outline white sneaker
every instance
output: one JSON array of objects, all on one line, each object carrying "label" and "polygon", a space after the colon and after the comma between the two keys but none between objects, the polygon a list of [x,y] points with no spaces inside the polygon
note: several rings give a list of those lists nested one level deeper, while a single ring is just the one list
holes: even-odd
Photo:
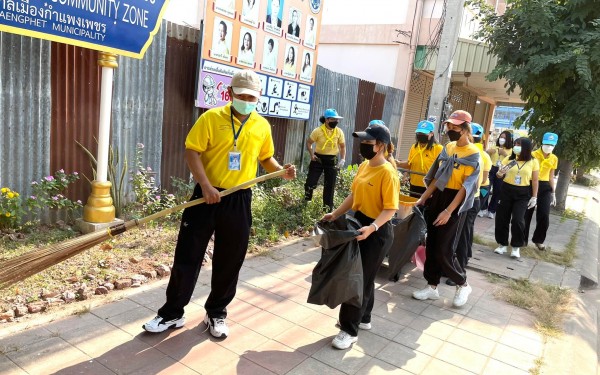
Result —
[{"label": "white sneaker", "polygon": [[453,306],[458,307],[459,307],[463,306],[467,302],[469,294],[472,292],[472,288],[469,284],[462,286],[457,286],[457,288],[455,296],[453,302]]},{"label": "white sneaker", "polygon": [[477,216],[479,217],[483,217],[487,215],[488,215],[488,211],[486,210],[482,210],[480,211],[479,211]]},{"label": "white sneaker", "polygon": [[487,213],[487,217],[491,219],[495,219],[495,213],[489,212]]},{"label": "white sneaker", "polygon": [[166,321],[158,315],[157,316],[142,326],[145,331],[155,333],[163,332],[171,328],[176,328],[174,329],[180,328],[184,325],[185,321],[185,317],[183,317]]},{"label": "white sneaker", "polygon": [[332,346],[335,348],[343,350],[344,349],[348,349],[353,343],[357,342],[357,336],[352,336],[346,332],[344,331],[340,331],[337,335],[332,341]]},{"label": "white sneaker", "polygon": [[520,248],[516,247],[517,248],[512,248],[511,257],[512,258],[520,258]]},{"label": "white sneaker", "polygon": [[370,322],[368,323],[364,323],[360,322],[358,327],[359,329],[366,330],[371,330],[372,328],[372,326]]},{"label": "white sneaker", "polygon": [[494,250],[494,253],[499,254],[505,254],[507,251],[507,246],[500,246]]},{"label": "white sneaker", "polygon": [[412,296],[416,299],[421,300],[426,300],[428,299],[435,300],[439,299],[439,293],[437,288],[432,288],[429,284],[427,287],[421,290],[413,292]]},{"label": "white sneaker", "polygon": [[210,333],[213,337],[218,338],[227,337],[229,333],[228,327],[224,319],[220,318],[210,318],[207,314],[204,319],[204,323],[206,324],[209,329]]}]

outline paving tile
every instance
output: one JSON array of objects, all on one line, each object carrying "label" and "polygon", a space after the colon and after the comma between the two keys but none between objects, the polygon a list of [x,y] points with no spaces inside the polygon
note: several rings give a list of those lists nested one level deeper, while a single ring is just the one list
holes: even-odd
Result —
[{"label": "paving tile", "polygon": [[466,349],[450,343],[445,343],[440,349],[436,355],[436,359],[446,362],[471,372],[476,373],[480,373],[484,368],[488,357],[468,349]]},{"label": "paving tile", "polygon": [[354,374],[362,367],[372,359],[372,357],[367,355],[363,352],[352,347],[346,350],[339,350],[334,348],[330,345],[327,345],[311,356],[313,358],[322,362],[334,368],[347,374]]},{"label": "paving tile", "polygon": [[165,290],[158,288],[151,288],[153,289],[148,289],[142,292],[133,294],[128,296],[128,299],[138,304],[146,306],[147,305],[158,301],[164,303],[166,298]]},{"label": "paving tile", "polygon": [[237,298],[255,306],[262,309],[266,309],[285,300],[280,296],[261,289],[255,288],[242,293],[237,294]]},{"label": "paving tile", "polygon": [[286,375],[343,375],[344,373],[324,363],[312,358],[308,358],[305,360],[290,371]]},{"label": "paving tile", "polygon": [[229,350],[241,356],[245,351],[254,349],[259,346],[267,342],[270,339],[240,324],[230,325],[230,334],[225,340],[215,341],[220,345]]},{"label": "paving tile", "polygon": [[251,304],[236,297],[227,307],[227,318],[235,322],[239,322],[263,311],[264,310]]},{"label": "paving tile", "polygon": [[209,343],[212,345],[211,339],[207,332],[201,333],[194,332],[194,331],[185,329],[176,335],[170,336],[154,346],[154,348],[171,357],[178,360],[186,356],[192,349],[205,343]]},{"label": "paving tile", "polygon": [[4,375],[27,375],[27,372],[26,372],[11,360],[3,354],[0,354],[0,373]]},{"label": "paving tile", "polygon": [[373,358],[362,367],[355,375],[383,375],[387,374],[394,375],[407,375],[412,374],[405,370],[399,368],[395,366],[383,361],[376,358]]},{"label": "paving tile", "polygon": [[429,305],[421,314],[421,315],[446,324],[453,326],[457,326],[463,319],[463,315],[447,310],[438,308],[437,306]]},{"label": "paving tile", "polygon": [[0,348],[11,351],[14,350],[21,349],[33,343],[39,342],[56,336],[56,331],[51,331],[44,327],[36,327],[4,337],[0,343]]},{"label": "paving tile", "polygon": [[132,340],[134,338],[125,332],[118,329],[110,323],[104,322],[100,325],[90,326],[83,326],[78,330],[73,330],[63,333],[59,336],[91,357],[99,357],[114,347],[118,346]]},{"label": "paving tile", "polygon": [[19,350],[6,353],[6,357],[28,373],[33,374],[51,373],[67,367],[75,366],[79,363],[88,361],[92,359],[59,337],[53,337],[42,341],[33,343],[24,347]]},{"label": "paving tile", "polygon": [[254,349],[247,351],[243,354],[243,357],[277,374],[285,374],[309,357],[301,352],[276,341],[271,340]]},{"label": "paving tile", "polygon": [[377,335],[389,340],[393,339],[397,334],[405,328],[405,326],[396,323],[372,314],[371,321],[372,328],[369,332]]},{"label": "paving tile", "polygon": [[97,307],[92,309],[91,313],[101,318],[106,319],[123,313],[128,311],[133,310],[140,308],[139,304],[131,300],[125,298],[118,301],[112,302],[108,304]]},{"label": "paving tile", "polygon": [[270,292],[276,294],[287,299],[295,300],[302,303],[306,302],[308,295],[308,293],[306,289],[293,283],[278,279],[279,281],[275,286],[271,288],[266,288]]},{"label": "paving tile", "polygon": [[528,371],[535,366],[534,361],[538,358],[534,356],[512,348],[502,344],[497,344],[491,356],[492,358],[519,369],[526,371]]},{"label": "paving tile", "polygon": [[509,331],[505,331],[497,342],[518,350],[532,355],[536,357],[542,356],[543,352],[544,345],[541,339],[530,339],[513,332]]},{"label": "paving tile", "polygon": [[497,327],[504,328],[508,323],[510,319],[510,315],[499,313],[490,312],[489,310],[483,309],[477,305],[471,309],[467,315],[469,318],[476,319],[480,321]]},{"label": "paving tile", "polygon": [[292,322],[297,322],[302,321],[311,317],[315,315],[315,311],[309,308],[295,302],[289,300],[285,300],[281,302],[269,307],[268,311],[273,314],[288,320]]},{"label": "paving tile", "polygon": [[431,305],[425,302],[408,297],[402,296],[392,296],[387,302],[388,306],[392,305],[396,308],[400,308],[404,310],[412,312],[416,314],[420,314]]},{"label": "paving tile", "polygon": [[228,374],[251,375],[274,375],[275,373],[270,371],[263,367],[247,359],[240,357],[237,361],[233,361],[226,364],[222,366],[214,372],[210,373],[203,372],[202,374],[206,374],[223,375]]},{"label": "paving tile", "polygon": [[336,327],[337,317],[335,318],[319,313],[313,312],[310,316],[304,319],[296,321],[298,325],[318,334],[325,337],[336,336],[340,329]]},{"label": "paving tile", "polygon": [[503,329],[480,321],[478,320],[465,317],[460,323],[457,327],[480,336],[488,338],[492,340],[498,340],[502,333]]},{"label": "paving tile", "polygon": [[166,357],[163,353],[143,342],[138,340],[133,339],[119,345],[110,345],[110,349],[100,356],[95,358],[95,360],[116,373],[128,373],[141,370],[146,367],[151,366],[155,363]]},{"label": "paving tile", "polygon": [[528,371],[524,371],[500,361],[493,359],[489,359],[488,363],[483,372],[483,374],[488,375],[527,375],[531,373]]},{"label": "paving tile", "polygon": [[159,360],[151,363],[133,372],[127,373],[129,375],[146,375],[150,374],[163,375],[175,374],[180,375],[198,375],[202,373],[193,370],[169,357],[164,357]]},{"label": "paving tile", "polygon": [[410,324],[410,328],[440,339],[445,340],[451,334],[455,327],[442,322],[437,321],[423,316],[419,316]]},{"label": "paving tile", "polygon": [[359,330],[358,335],[358,341],[354,344],[354,348],[363,352],[368,355],[373,357],[387,345],[391,341],[366,330]]},{"label": "paving tile", "polygon": [[[447,362],[434,358],[427,366],[421,374],[422,375],[437,375],[442,374],[463,375],[476,374],[466,370],[453,365]],[[509,375],[508,373],[504,375]]]},{"label": "paving tile", "polygon": [[110,375],[115,375],[116,373],[95,360],[90,360],[86,361],[83,361],[74,365],[62,368],[52,373],[54,375],[70,375],[77,374]]},{"label": "paving tile", "polygon": [[79,330],[83,327],[89,327],[106,326],[106,320],[93,314],[89,313],[85,313],[67,317],[57,320],[45,326],[46,329],[56,335],[62,336],[63,335],[74,330]]},{"label": "paving tile", "polygon": [[443,344],[444,342],[440,339],[407,327],[400,332],[393,340],[393,341],[428,355],[434,356]]},{"label": "paving tile", "polygon": [[402,309],[392,302],[393,303],[387,303],[378,307],[373,309],[372,314],[380,317],[394,322],[400,325],[407,326],[411,324],[414,319],[418,317],[418,314]]},{"label": "paving tile", "polygon": [[262,275],[253,277],[253,278],[246,280],[246,282],[258,288],[266,290],[270,290],[281,285],[284,281],[276,277],[269,275],[264,274]]},{"label": "paving tile", "polygon": [[296,324],[278,316],[265,311],[262,311],[241,321],[240,324],[266,337],[272,338],[289,329]]},{"label": "paving tile", "polygon": [[481,354],[487,356],[489,356],[493,350],[497,342],[486,338],[469,332],[458,328],[457,327],[450,335],[447,340],[447,342],[452,343],[467,349]]},{"label": "paving tile", "polygon": [[135,336],[135,340],[136,339],[154,347],[158,345],[162,342],[169,339],[174,337],[180,334],[183,334],[189,331],[185,326],[179,329],[169,329],[166,331],[158,333],[151,333],[144,330]]},{"label": "paving tile", "polygon": [[144,331],[142,327],[143,324],[154,317],[155,313],[143,306],[141,306],[137,309],[128,311],[124,313],[110,317],[106,321],[110,323],[133,336],[134,336]]},{"label": "paving tile", "polygon": [[182,364],[197,372],[204,374],[208,374],[216,372],[225,366],[240,359],[238,355],[212,341],[204,341],[189,349],[189,350],[184,356],[175,358],[177,360]]},{"label": "paving tile", "polygon": [[310,356],[319,350],[324,346],[330,344],[331,338],[323,336],[300,326],[295,326],[273,338],[276,341]]},{"label": "paving tile", "polygon": [[414,350],[406,346],[393,342],[392,342],[377,354],[376,358],[412,373],[418,374],[422,372],[431,360],[431,357],[423,353]]}]

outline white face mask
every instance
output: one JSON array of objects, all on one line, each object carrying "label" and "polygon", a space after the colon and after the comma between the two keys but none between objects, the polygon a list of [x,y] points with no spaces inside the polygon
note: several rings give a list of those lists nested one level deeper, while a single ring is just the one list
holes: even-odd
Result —
[{"label": "white face mask", "polygon": [[499,144],[499,145],[503,146],[506,142],[505,138],[499,138],[498,142]]},{"label": "white face mask", "polygon": [[554,146],[550,145],[542,145],[542,149],[544,153],[549,154],[553,152]]},{"label": "white face mask", "polygon": [[522,151],[521,146],[514,146],[513,151],[515,154],[516,155],[520,155],[521,151]]}]

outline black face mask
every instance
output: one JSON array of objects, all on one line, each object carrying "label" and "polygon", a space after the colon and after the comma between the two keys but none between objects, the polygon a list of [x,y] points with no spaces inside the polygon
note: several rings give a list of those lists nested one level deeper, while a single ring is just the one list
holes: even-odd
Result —
[{"label": "black face mask", "polygon": [[429,139],[428,135],[426,134],[420,133],[416,135],[417,142],[422,143],[428,143]]},{"label": "black face mask", "polygon": [[481,141],[481,137],[474,137],[474,143],[480,143]]},{"label": "black face mask", "polygon": [[369,160],[376,156],[377,154],[373,149],[374,144],[368,144],[360,143],[360,150],[359,148],[360,155],[364,157],[365,159]]},{"label": "black face mask", "polygon": [[458,131],[452,130],[448,130],[447,133],[448,138],[449,136],[450,141],[458,141],[461,137],[461,133]]},{"label": "black face mask", "polygon": [[330,122],[329,121],[328,126],[333,129],[334,128],[338,125],[338,122],[336,121],[332,122]]}]

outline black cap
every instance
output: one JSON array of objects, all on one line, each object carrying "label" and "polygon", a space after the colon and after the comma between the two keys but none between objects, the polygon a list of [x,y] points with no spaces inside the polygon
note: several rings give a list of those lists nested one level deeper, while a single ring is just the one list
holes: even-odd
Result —
[{"label": "black cap", "polygon": [[371,124],[364,130],[366,131],[352,133],[353,137],[357,137],[361,140],[374,140],[382,142],[386,144],[391,144],[391,135],[389,129],[385,125],[379,124]]}]

